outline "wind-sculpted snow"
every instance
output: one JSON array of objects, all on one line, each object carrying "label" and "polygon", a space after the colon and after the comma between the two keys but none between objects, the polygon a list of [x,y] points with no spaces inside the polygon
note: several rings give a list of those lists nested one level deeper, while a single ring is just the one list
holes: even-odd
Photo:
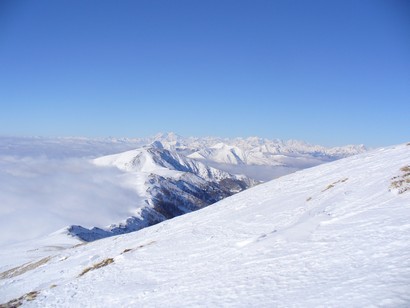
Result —
[{"label": "wind-sculpted snow", "polygon": [[[16,246],[0,253],[0,273],[25,273],[0,280],[0,303],[20,301],[29,307],[114,307],[152,307],[218,306],[255,307],[408,307],[410,303],[410,193],[391,191],[392,179],[406,174],[410,158],[410,146],[401,145],[380,149],[295,173],[252,188],[197,211],[158,224],[133,233],[113,237],[71,248],[50,249],[56,238],[44,239],[42,243]],[[40,264],[40,260],[48,260],[38,268],[29,264]],[[36,294],[35,298],[28,302],[28,294]]]}]

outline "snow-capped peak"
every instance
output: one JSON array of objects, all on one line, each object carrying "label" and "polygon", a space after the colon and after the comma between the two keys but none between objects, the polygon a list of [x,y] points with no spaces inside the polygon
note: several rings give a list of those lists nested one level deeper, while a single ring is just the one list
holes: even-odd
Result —
[{"label": "snow-capped peak", "polygon": [[164,149],[161,142],[157,141],[150,145],[134,150],[98,158],[93,160],[94,164],[103,167],[114,167],[124,172],[122,176],[122,181],[131,185],[135,185],[135,189],[145,201],[134,209],[134,214],[119,224],[113,224],[106,229],[94,228],[88,229],[81,226],[74,225],[69,228],[70,233],[84,240],[90,241],[113,235],[135,231],[161,221],[199,209],[258,183],[242,175],[233,175],[226,172],[206,165],[199,161],[193,160],[175,152]]}]

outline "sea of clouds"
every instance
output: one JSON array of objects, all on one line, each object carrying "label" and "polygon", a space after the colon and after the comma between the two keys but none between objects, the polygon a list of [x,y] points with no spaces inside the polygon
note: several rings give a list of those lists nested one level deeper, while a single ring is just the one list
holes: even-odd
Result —
[{"label": "sea of clouds", "polygon": [[0,246],[23,240],[28,240],[43,236],[72,224],[88,227],[96,226],[103,227],[113,223],[117,223],[132,215],[141,200],[136,190],[120,178],[125,175],[115,168],[100,167],[96,166],[87,158],[52,158],[45,156],[19,156],[2,154],[0,158],[0,224],[1,228],[0,237]]}]

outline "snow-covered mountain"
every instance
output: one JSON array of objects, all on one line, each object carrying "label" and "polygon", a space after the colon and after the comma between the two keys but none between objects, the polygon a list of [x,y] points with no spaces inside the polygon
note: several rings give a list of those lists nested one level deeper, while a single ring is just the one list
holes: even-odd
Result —
[{"label": "snow-covered mountain", "polygon": [[30,138],[0,137],[0,155],[23,157],[46,157],[54,159],[81,157],[95,158],[106,155],[113,154],[135,149],[159,141],[166,149],[203,162],[208,165],[231,173],[242,174],[260,181],[265,181],[306,168],[349,156],[365,152],[366,148],[362,145],[351,145],[340,147],[328,148],[321,146],[308,144],[302,141],[291,140],[285,141],[277,139],[270,140],[256,137],[242,138],[196,137],[183,137],[173,133],[161,134],[146,138],[102,138],[96,139],[72,137],[68,138],[50,138],[34,137]]},{"label": "snow-covered mountain", "polygon": [[87,244],[77,245],[75,239],[68,240],[63,231],[39,241],[0,250],[0,302],[12,305],[24,304],[30,307],[115,306],[156,306],[179,307],[183,306],[334,307],[409,307],[410,301],[410,144],[379,149],[291,174],[236,194],[201,210],[166,221],[137,232],[104,239]]},{"label": "snow-covered mountain", "polygon": [[165,134],[158,134],[150,139],[153,141],[157,140],[161,142],[165,148],[185,155],[190,158],[201,161],[207,165],[235,174],[242,174],[259,181],[267,181],[300,170],[368,151],[364,145],[349,145],[341,147],[326,148],[318,145],[311,145],[303,141],[291,140],[285,141],[277,139],[272,140],[255,137],[243,138],[229,138],[207,137],[200,138],[192,137],[182,137],[174,133],[169,133]]},{"label": "snow-covered mountain", "polygon": [[[264,181],[305,168],[364,151],[363,146],[352,146],[330,149],[295,141],[270,140],[258,138],[238,138],[232,139],[208,137],[203,138],[183,137],[171,133],[145,138],[106,138],[94,139],[86,138],[0,137],[0,223],[6,231],[0,233],[0,245],[39,237],[69,225],[76,225],[71,229],[74,233],[90,239],[135,230],[170,217],[200,208],[243,189],[255,182],[245,178],[226,174],[244,174],[249,178]],[[20,232],[24,228],[31,232]]]},{"label": "snow-covered mountain", "polygon": [[315,145],[311,145],[301,141],[292,140],[284,141],[278,139],[272,140],[255,137],[230,139],[226,138],[214,138],[210,137],[204,138],[184,138],[172,133],[166,134],[159,134],[154,138],[161,141],[166,148],[181,152],[193,159],[202,161],[208,165],[233,173],[238,173],[243,174],[260,181],[267,181],[296,171],[357,154],[365,152],[366,148],[362,145],[350,145],[342,147],[327,148],[322,146]]},{"label": "snow-covered mountain", "polygon": [[96,228],[89,229],[76,225],[69,227],[70,233],[86,241],[90,241],[109,236],[131,232],[160,222],[207,206],[233,194],[257,184],[258,182],[241,175],[235,175],[207,166],[201,162],[190,159],[179,154],[165,149],[158,140],[152,144],[142,148],[98,158],[93,161],[96,165],[104,167],[115,167],[125,172],[128,179],[134,184],[134,188],[144,200],[138,207],[133,215],[119,225],[113,224],[106,229]]}]

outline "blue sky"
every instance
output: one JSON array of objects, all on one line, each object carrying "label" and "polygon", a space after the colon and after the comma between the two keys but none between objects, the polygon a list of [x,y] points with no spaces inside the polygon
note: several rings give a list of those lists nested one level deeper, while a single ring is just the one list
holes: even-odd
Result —
[{"label": "blue sky", "polygon": [[111,136],[131,137],[152,135],[160,131],[172,131],[185,136],[257,136],[269,138],[298,139],[325,145],[341,145],[349,143],[363,143],[370,146],[380,146],[410,141],[410,2],[405,0],[313,1],[280,0],[274,1],[200,0],[178,1],[33,0],[29,1],[0,0],[0,135],[82,136],[98,137]]}]

